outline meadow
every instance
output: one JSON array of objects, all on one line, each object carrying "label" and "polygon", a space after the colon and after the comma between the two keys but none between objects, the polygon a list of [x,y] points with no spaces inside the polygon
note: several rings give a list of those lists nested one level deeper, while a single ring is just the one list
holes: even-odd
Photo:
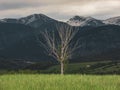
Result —
[{"label": "meadow", "polygon": [[0,90],[120,90],[120,76],[118,75],[81,75],[77,74],[71,75],[62,75],[64,76],[57,74],[15,74],[11,75],[1,75],[0,78]]}]

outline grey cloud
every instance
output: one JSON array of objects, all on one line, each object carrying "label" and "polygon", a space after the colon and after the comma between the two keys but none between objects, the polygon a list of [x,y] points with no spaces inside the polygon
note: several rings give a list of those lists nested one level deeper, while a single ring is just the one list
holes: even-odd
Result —
[{"label": "grey cloud", "polygon": [[111,1],[109,0],[9,0],[11,1],[5,0],[0,0],[0,10],[7,10],[14,9],[27,8],[32,7],[45,6],[60,5],[78,4],[80,5],[89,3],[97,1]]},{"label": "grey cloud", "polygon": [[0,0],[0,14],[1,12],[0,18],[5,17],[16,17],[25,16],[29,14],[40,13],[46,14],[47,15],[53,18],[61,20],[66,20],[72,16],[74,15],[87,16],[93,16],[99,18],[105,18],[114,15],[120,15],[119,11],[120,9],[120,0]]},{"label": "grey cloud", "polygon": [[43,6],[43,4],[37,3],[24,3],[20,2],[22,3],[0,3],[0,10],[5,10],[16,9],[25,8],[34,7],[32,8],[37,7]]},{"label": "grey cloud", "polygon": [[40,5],[61,5],[65,4],[78,3],[78,4],[89,3],[95,1],[101,1],[99,0],[9,0],[11,1],[7,0],[0,0],[0,10],[14,9],[28,7],[36,7]]},{"label": "grey cloud", "polygon": [[61,14],[56,12],[55,12],[53,13],[49,13],[46,15],[51,16],[49,17],[62,21],[60,20],[65,21],[66,21],[70,18],[74,16],[70,15]]}]

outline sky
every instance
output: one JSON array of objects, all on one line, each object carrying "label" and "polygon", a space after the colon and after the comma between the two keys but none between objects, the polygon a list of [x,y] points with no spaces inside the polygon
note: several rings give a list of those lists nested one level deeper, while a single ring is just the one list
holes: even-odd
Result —
[{"label": "sky", "polygon": [[120,0],[0,0],[0,19],[7,18],[18,18],[26,16],[33,14],[44,14],[52,18],[63,21],[67,21],[70,18],[76,15],[83,16],[91,16],[98,19],[106,19],[112,17],[120,16]]}]

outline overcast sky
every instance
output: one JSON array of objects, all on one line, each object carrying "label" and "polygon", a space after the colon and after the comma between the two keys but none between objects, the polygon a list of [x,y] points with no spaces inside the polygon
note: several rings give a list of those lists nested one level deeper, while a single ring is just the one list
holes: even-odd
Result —
[{"label": "overcast sky", "polygon": [[41,13],[58,20],[67,20],[71,17],[75,15],[84,16],[91,16],[100,19],[105,19],[110,17],[119,16],[120,16],[120,0],[0,0],[0,18],[18,18],[26,16],[32,14],[36,13],[39,14]]}]

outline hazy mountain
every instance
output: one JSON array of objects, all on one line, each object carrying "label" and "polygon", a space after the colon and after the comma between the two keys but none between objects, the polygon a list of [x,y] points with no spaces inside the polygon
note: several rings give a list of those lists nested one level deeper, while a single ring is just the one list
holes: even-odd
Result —
[{"label": "hazy mountain", "polygon": [[[12,59],[17,60],[15,59],[24,60],[26,64],[27,61],[37,62],[40,61],[53,61],[53,58],[49,57],[48,55],[44,53],[44,49],[41,46],[39,42],[40,39],[41,41],[40,31],[43,31],[47,29],[49,31],[55,30],[56,32],[56,23],[59,27],[68,25],[69,26],[67,23],[57,21],[48,17],[44,15],[38,14],[33,14],[35,15],[31,15],[24,18],[16,19],[4,19],[0,20],[0,57],[5,58],[6,58],[11,61]],[[76,20],[79,22],[78,26],[81,25],[85,26],[83,27],[79,26],[79,31],[75,37],[73,41],[77,40],[75,39],[80,39],[79,45],[82,47],[74,52],[75,54],[72,58],[72,62],[78,61],[89,60],[89,61],[96,60],[120,60],[120,26],[116,25],[107,25],[103,24],[100,20],[97,20],[93,18],[89,17],[79,17],[77,16],[69,20],[72,21]],[[82,22],[84,23],[79,23]],[[39,40],[38,38],[39,36]],[[1,60],[0,62],[1,64]]]},{"label": "hazy mountain", "polygon": [[67,21],[68,24],[72,26],[100,26],[105,24],[100,20],[94,19],[96,18],[88,17],[83,17],[79,16],[75,16],[71,18],[70,17],[69,21]]},{"label": "hazy mountain", "polygon": [[[18,23],[31,26],[32,27],[38,28],[39,27],[43,24],[50,23],[57,23],[58,21],[47,16],[43,14],[35,14],[31,15],[17,19],[8,18],[2,19],[1,18],[0,23]],[[110,18],[106,20],[99,20],[92,17],[75,16],[71,18],[67,21],[67,25],[68,24],[72,26],[83,26],[81,27],[86,26],[93,26],[95,27],[97,26],[110,25],[108,24],[112,25],[110,24],[115,25],[120,25],[120,17],[116,17]]]},{"label": "hazy mountain", "polygon": [[29,26],[24,25],[20,24],[7,23],[4,23],[0,24],[0,57],[11,58],[15,58],[17,59],[22,58],[28,60],[26,59],[30,59],[39,60],[37,59],[45,60],[46,57],[43,52],[43,49],[42,49],[37,41],[36,37],[39,32],[36,29],[32,28]]},{"label": "hazy mountain", "polygon": [[103,23],[107,24],[120,25],[120,15],[119,17],[115,17],[111,18],[108,19],[103,21]]},{"label": "hazy mountain", "polygon": [[102,26],[90,28],[91,27],[85,28],[79,28],[81,29],[79,33],[78,33],[76,37],[80,39],[80,42],[81,48],[78,50],[80,54],[77,53],[76,55],[78,55],[80,61],[80,57],[83,58],[83,61],[86,57],[86,59],[90,60],[91,57],[91,60],[104,60],[102,59],[109,60],[107,59],[112,60],[120,60],[120,54],[119,56],[120,50],[120,38],[119,40],[120,36],[120,26],[112,25],[105,25],[107,26]]},{"label": "hazy mountain", "polygon": [[111,18],[104,20],[98,20],[94,18],[90,17],[89,17],[75,16],[71,18],[66,22],[70,25],[73,26],[97,26],[110,25],[120,25],[120,16]]},{"label": "hazy mountain", "polygon": [[[55,23],[50,23],[52,24],[46,24],[38,30],[35,29],[28,26],[23,25],[19,24],[0,24],[0,28],[3,28],[1,29],[0,30],[0,52],[1,50],[0,56],[8,57],[13,58],[35,59],[40,60],[40,61],[44,59],[45,60],[47,60],[47,58],[44,54],[44,49],[40,47],[39,42],[36,38],[36,36],[40,37],[39,32],[39,30],[45,30],[47,26],[47,30],[56,30],[56,26]],[[110,25],[106,25],[108,26],[90,27],[81,27],[79,28],[80,30],[76,36],[75,38],[78,39],[79,37],[81,47],[78,51],[79,51],[79,55],[78,52],[77,53],[75,57],[90,58],[92,55],[94,60],[94,56],[98,56],[98,58],[100,58],[109,52],[110,54],[110,51],[115,51],[120,49],[120,26]],[[116,56],[109,55],[111,56],[108,57],[104,56],[109,59]],[[59,23],[60,27],[62,25],[67,25],[63,23]],[[119,57],[119,53],[116,53],[118,59]],[[105,53],[104,54],[104,55],[101,54]],[[74,39],[73,41],[75,41]]]},{"label": "hazy mountain", "polygon": [[55,22],[57,21],[53,19],[48,17],[48,16],[41,14],[34,14],[23,18],[21,18],[17,21],[19,22],[26,25],[29,25],[36,28],[39,27],[41,27],[39,26],[45,23],[48,23]]},{"label": "hazy mountain", "polygon": [[5,23],[18,23],[31,26],[31,27],[35,27],[36,28],[45,23],[51,22],[49,23],[54,22],[55,22],[57,21],[53,19],[48,17],[48,16],[41,14],[34,14],[29,16],[28,16],[18,19],[9,19],[11,18],[2,19],[1,21]]}]

